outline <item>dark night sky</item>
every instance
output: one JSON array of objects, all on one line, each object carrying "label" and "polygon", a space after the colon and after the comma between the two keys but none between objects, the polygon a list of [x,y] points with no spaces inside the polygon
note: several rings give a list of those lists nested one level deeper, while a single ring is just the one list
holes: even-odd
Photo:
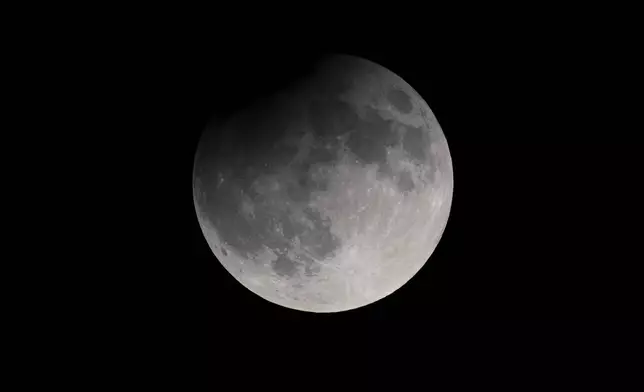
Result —
[{"label": "dark night sky", "polygon": [[[608,381],[611,390],[631,372],[641,384],[644,277],[642,246],[643,159],[641,62],[640,12],[604,3],[547,7],[546,3],[460,3],[450,15],[437,7],[448,3],[345,3],[315,2],[207,2],[205,10],[169,2],[121,7],[34,7],[8,10],[4,61],[9,111],[20,122],[4,128],[7,179],[21,173],[20,187],[7,182],[5,193],[23,200],[24,207],[5,201],[5,218],[27,211],[29,228],[4,219],[10,251],[5,252],[5,312],[7,361],[20,382],[90,384],[89,391],[110,383],[155,390],[220,391],[293,387],[311,389],[330,381],[334,390],[359,390],[414,390],[435,388],[445,379],[453,391],[455,384],[514,383],[512,391],[554,378],[557,384]],[[193,203],[192,170],[199,136],[214,114],[222,118],[262,96],[302,77],[322,54],[339,53],[365,57],[403,77],[428,103],[447,138],[453,163],[454,193],[450,216],[440,243],[420,272],[393,294],[364,308],[333,314],[299,312],[271,304],[240,285],[215,258],[200,230]],[[352,376],[360,380],[360,388],[345,387]]]},{"label": "dark night sky", "polygon": [[[635,251],[641,228],[636,212],[641,143],[624,115],[634,107],[621,93],[626,87],[621,66],[629,62],[618,47],[601,41],[601,35],[557,34],[530,29],[526,32],[509,34],[505,30],[437,35],[434,41],[401,43],[392,38],[366,39],[274,37],[224,43],[198,34],[182,39],[164,41],[154,59],[152,70],[164,112],[158,134],[168,137],[163,153],[177,178],[172,195],[179,202],[177,222],[168,224],[181,240],[174,240],[178,255],[160,261],[169,292],[168,323],[209,341],[208,357],[216,357],[229,340],[250,343],[248,337],[269,335],[280,341],[303,339],[322,331],[327,336],[361,336],[368,340],[400,331],[426,328],[439,320],[544,320],[641,318],[641,251]],[[293,311],[269,303],[238,284],[215,259],[202,236],[194,211],[189,179],[198,136],[215,109],[224,114],[244,105],[256,95],[270,90],[293,78],[322,51],[347,53],[368,58],[398,73],[422,95],[436,116],[448,140],[453,160],[455,188],[451,213],[444,236],[428,263],[410,282],[390,296],[367,307],[343,313],[318,315]],[[200,338],[190,336],[187,341],[198,344]]]}]

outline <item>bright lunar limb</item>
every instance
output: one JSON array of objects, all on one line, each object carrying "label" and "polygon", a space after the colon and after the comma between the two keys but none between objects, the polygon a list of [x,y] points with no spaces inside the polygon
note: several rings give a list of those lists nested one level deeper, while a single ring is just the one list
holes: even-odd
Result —
[{"label": "bright lunar limb", "polygon": [[432,254],[445,228],[452,202],[453,176],[450,152],[443,132],[426,102],[401,78],[378,64],[351,56],[337,56],[318,68],[318,73],[299,86],[241,112],[225,123],[205,130],[195,158],[194,179],[195,208],[205,237],[215,255],[232,276],[257,295],[276,304],[295,309],[314,312],[338,312],[367,305],[391,294],[412,278]]}]

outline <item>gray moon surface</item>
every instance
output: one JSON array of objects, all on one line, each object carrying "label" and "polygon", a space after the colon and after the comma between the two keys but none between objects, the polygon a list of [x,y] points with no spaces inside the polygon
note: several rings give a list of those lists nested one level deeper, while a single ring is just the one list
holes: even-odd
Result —
[{"label": "gray moon surface", "polygon": [[235,279],[258,296],[281,306],[309,312],[339,312],[364,306],[386,297],[407,283],[429,259],[444,232],[452,203],[453,175],[451,158],[445,135],[427,104],[413,88],[393,72],[368,60],[350,56],[337,56],[318,66],[312,76],[225,119],[211,122],[201,136],[194,161],[193,190],[196,211],[204,236],[217,259]]}]

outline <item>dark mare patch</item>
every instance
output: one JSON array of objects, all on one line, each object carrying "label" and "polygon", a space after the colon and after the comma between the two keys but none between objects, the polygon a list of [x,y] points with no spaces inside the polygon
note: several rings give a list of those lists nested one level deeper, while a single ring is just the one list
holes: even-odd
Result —
[{"label": "dark mare patch", "polygon": [[321,145],[321,141],[311,146],[305,159],[304,164],[306,165],[305,169],[308,170],[312,165],[319,164],[327,164],[332,162],[335,160],[336,156],[335,152],[333,152],[334,148],[338,148],[337,142],[334,146],[333,142],[328,148]]},{"label": "dark mare patch", "polygon": [[316,139],[299,161],[291,163],[288,167],[283,170],[283,176],[287,194],[289,200],[298,203],[303,203],[309,200],[312,191],[321,191],[327,188],[326,178],[318,180],[314,178],[313,172],[318,165],[332,165],[337,156],[332,150],[333,147],[328,148]]},{"label": "dark mare patch", "polygon": [[345,133],[355,125],[359,118],[352,106],[335,97],[325,97],[321,98],[316,98],[311,101],[308,106],[308,122],[314,132],[315,137],[320,140],[325,141]]},{"label": "dark mare patch", "polygon": [[310,196],[310,192],[309,177],[307,173],[299,172],[296,177],[290,180],[287,184],[287,192],[289,199],[293,201],[298,203],[302,203],[308,201]]},{"label": "dark mare patch", "polygon": [[398,135],[392,131],[393,121],[382,118],[375,109],[370,108],[366,108],[366,112],[365,119],[361,119],[356,123],[354,128],[349,135],[347,146],[360,160],[364,164],[376,163],[382,167],[387,165],[387,147],[392,147],[399,143]]},{"label": "dark mare patch", "polygon": [[277,258],[271,262],[271,266],[274,272],[279,275],[284,276],[291,276],[295,274],[297,270],[297,263],[289,258],[286,254],[276,254]]},{"label": "dark mare patch", "polygon": [[396,109],[402,113],[407,114],[412,111],[413,107],[412,103],[411,98],[408,94],[401,90],[397,88],[392,88],[387,94],[387,99]]},{"label": "dark mare patch", "polygon": [[416,188],[410,173],[406,171],[402,171],[398,176],[396,184],[400,192],[407,192],[411,191]]},{"label": "dark mare patch", "polygon": [[424,132],[422,128],[415,127],[411,126],[407,126],[405,134],[403,140],[403,146],[404,150],[408,152],[411,157],[415,159],[420,161],[424,161],[426,157],[425,156],[424,146],[426,145],[426,139],[423,135]]},{"label": "dark mare patch", "polygon": [[297,147],[279,143],[285,139],[289,131],[301,116],[301,109],[297,105],[275,99],[260,102],[235,116],[226,124],[226,128],[230,131],[228,139],[221,141],[225,146],[224,154],[228,155],[230,166],[240,168],[261,165],[265,168],[276,168],[288,162],[297,152]]}]

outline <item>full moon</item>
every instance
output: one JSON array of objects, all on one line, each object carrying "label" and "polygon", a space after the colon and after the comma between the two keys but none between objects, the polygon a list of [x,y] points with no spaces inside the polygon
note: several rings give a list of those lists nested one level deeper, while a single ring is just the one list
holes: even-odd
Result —
[{"label": "full moon", "polygon": [[194,161],[193,190],[196,213],[206,240],[216,257],[230,274],[245,287],[265,300],[288,308],[312,312],[338,312],[362,307],[388,296],[408,282],[428,260],[443,234],[451,208],[453,189],[452,162],[446,138],[433,113],[419,94],[399,76],[380,65],[361,58],[339,55],[318,63],[311,75],[287,86],[269,97],[263,97],[226,118],[215,118],[202,133]]}]

